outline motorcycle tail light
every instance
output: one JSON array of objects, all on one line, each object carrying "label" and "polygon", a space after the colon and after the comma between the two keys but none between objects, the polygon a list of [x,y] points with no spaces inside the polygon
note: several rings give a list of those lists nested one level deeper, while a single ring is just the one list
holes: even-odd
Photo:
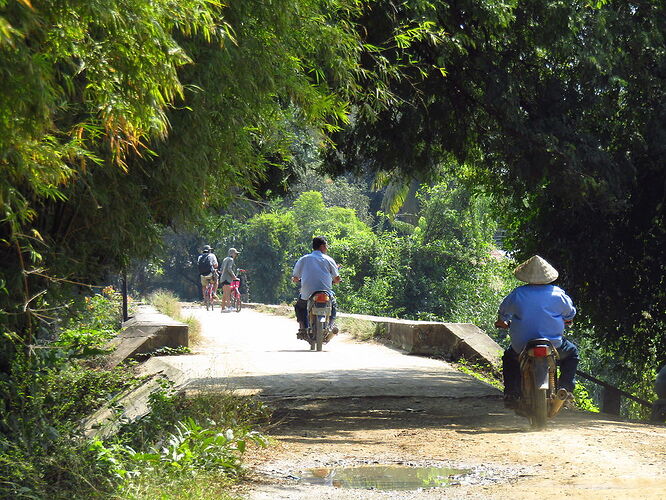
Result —
[{"label": "motorcycle tail light", "polygon": [[328,302],[329,300],[329,298],[327,294],[324,294],[323,293],[315,295],[314,300],[314,301],[319,303],[324,302]]},{"label": "motorcycle tail light", "polygon": [[536,357],[546,357],[548,354],[548,350],[547,346],[537,346],[533,348],[532,349],[532,355]]}]

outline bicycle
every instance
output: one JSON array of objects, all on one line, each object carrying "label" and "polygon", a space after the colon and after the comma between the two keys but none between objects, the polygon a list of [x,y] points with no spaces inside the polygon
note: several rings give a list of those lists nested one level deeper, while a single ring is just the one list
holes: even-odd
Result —
[{"label": "bicycle", "polygon": [[241,295],[239,291],[240,281],[239,279],[232,281],[230,285],[230,303],[232,308],[237,312],[241,312],[242,304]]},{"label": "bicycle", "polygon": [[204,300],[204,305],[207,311],[210,310],[214,310],[215,295],[214,291],[215,287],[215,283],[213,281],[209,281],[205,289]]}]

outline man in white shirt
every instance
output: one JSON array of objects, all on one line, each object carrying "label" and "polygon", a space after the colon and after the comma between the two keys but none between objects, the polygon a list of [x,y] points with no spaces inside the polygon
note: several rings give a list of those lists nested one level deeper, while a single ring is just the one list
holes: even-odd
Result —
[{"label": "man in white shirt", "polygon": [[337,264],[330,256],[326,255],[328,250],[326,238],[322,237],[314,237],[312,244],[313,251],[300,258],[294,267],[292,274],[292,281],[301,283],[299,298],[295,305],[295,312],[299,327],[297,338],[305,338],[307,319],[307,301],[311,294],[317,291],[326,291],[330,294],[332,303],[331,324],[331,335],[337,334],[337,329],[334,325],[336,313],[336,303],[332,288],[332,285],[340,282],[340,278]]}]

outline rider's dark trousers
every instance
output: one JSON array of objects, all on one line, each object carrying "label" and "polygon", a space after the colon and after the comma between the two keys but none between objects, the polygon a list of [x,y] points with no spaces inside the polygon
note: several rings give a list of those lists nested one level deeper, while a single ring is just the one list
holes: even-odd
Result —
[{"label": "rider's dark trousers", "polygon": [[[307,329],[307,301],[299,297],[294,305],[294,307],[296,318],[300,325],[304,325]],[[332,308],[330,322],[332,326],[336,317],[336,302],[335,297],[331,297],[332,303]]]},{"label": "rider's dark trousers", "polygon": [[[579,354],[577,346],[568,340],[563,338],[563,343],[557,350],[559,354],[560,358],[558,363],[560,367],[560,376],[558,382],[558,388],[563,388],[572,393],[575,385],[575,374],[579,360]],[[502,357],[503,374],[504,382],[504,394],[520,395],[521,379],[520,372],[519,355],[509,346],[505,351]]]}]

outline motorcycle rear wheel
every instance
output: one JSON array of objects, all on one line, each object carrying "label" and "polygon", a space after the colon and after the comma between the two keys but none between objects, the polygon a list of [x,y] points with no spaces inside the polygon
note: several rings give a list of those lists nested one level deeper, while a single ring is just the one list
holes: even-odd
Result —
[{"label": "motorcycle rear wheel", "polygon": [[538,389],[534,386],[533,391],[533,400],[532,415],[530,418],[530,422],[532,426],[538,429],[542,429],[545,427],[547,419],[548,410],[547,389]]},{"label": "motorcycle rear wheel", "polygon": [[319,318],[315,318],[315,335],[316,351],[322,351],[324,334],[324,329],[321,322],[320,323]]}]

